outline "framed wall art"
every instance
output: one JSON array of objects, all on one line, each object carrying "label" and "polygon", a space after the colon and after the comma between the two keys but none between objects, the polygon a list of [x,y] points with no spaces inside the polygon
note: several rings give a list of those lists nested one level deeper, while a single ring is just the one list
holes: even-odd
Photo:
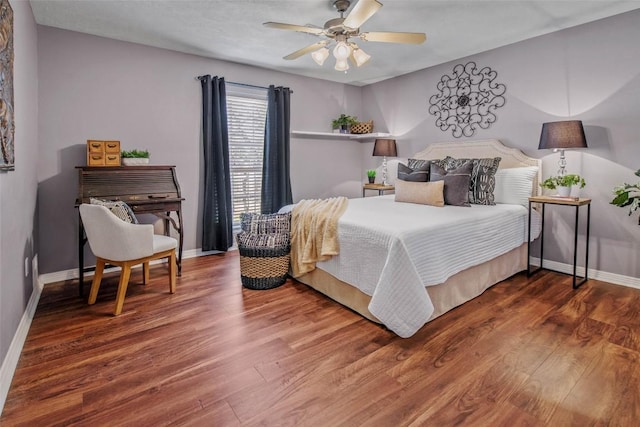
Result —
[{"label": "framed wall art", "polygon": [[8,0],[0,0],[0,171],[9,171],[14,170],[15,166],[14,149],[14,136],[15,132],[14,121],[14,101],[13,78],[14,49],[13,34],[13,12]]},{"label": "framed wall art", "polygon": [[451,130],[454,137],[471,137],[478,128],[486,129],[497,120],[495,110],[505,105],[506,100],[504,96],[506,89],[505,85],[497,82],[497,72],[488,67],[478,68],[473,61],[466,64],[459,64],[454,67],[452,75],[443,75],[437,85],[438,93],[429,98],[429,113],[436,117],[436,126],[443,131]]}]

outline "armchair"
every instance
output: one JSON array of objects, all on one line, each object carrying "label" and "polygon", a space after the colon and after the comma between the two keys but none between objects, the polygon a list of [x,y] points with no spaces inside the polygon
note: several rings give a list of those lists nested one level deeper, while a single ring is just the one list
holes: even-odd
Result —
[{"label": "armchair", "polygon": [[143,283],[146,284],[149,276],[149,261],[157,259],[168,258],[169,282],[170,293],[174,293],[176,286],[176,259],[175,250],[177,246],[177,240],[171,237],[160,235],[154,235],[152,224],[131,224],[120,219],[104,206],[88,204],[82,204],[79,208],[81,217],[90,247],[96,258],[96,268],[87,304],[95,303],[106,263],[118,266],[122,269],[117,292],[114,315],[119,315],[122,310],[132,267],[138,264],[143,264]]}]

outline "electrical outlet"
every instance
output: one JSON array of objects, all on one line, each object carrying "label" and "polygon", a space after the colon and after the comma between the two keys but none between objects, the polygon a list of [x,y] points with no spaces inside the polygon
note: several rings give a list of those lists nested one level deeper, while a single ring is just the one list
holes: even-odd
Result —
[{"label": "electrical outlet", "polygon": [[24,271],[25,277],[27,277],[29,276],[30,268],[29,261],[29,257],[25,257],[24,264]]}]

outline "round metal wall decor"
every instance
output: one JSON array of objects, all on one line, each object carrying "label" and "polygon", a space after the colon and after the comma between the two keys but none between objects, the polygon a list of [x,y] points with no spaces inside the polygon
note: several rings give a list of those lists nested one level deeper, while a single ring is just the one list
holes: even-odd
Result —
[{"label": "round metal wall decor", "polygon": [[462,136],[469,137],[473,135],[477,128],[487,129],[496,119],[495,110],[505,105],[506,101],[504,95],[506,91],[506,85],[496,82],[497,72],[488,67],[479,69],[473,61],[466,64],[459,64],[454,67],[452,75],[443,75],[437,85],[438,93],[429,98],[429,113],[436,117],[436,126],[443,131],[451,130],[454,137],[458,138]]}]

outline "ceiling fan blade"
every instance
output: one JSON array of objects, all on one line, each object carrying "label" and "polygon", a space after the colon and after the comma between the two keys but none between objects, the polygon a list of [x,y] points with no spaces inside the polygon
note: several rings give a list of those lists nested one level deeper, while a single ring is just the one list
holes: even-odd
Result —
[{"label": "ceiling fan blade", "polygon": [[326,46],[329,42],[325,40],[318,42],[298,50],[282,58],[286,60],[291,60],[296,59],[306,54],[317,50],[322,48]]},{"label": "ceiling fan blade", "polygon": [[426,35],[422,33],[394,32],[364,32],[359,35],[362,40],[376,42],[402,43],[415,44],[420,44],[426,41]]},{"label": "ceiling fan blade", "polygon": [[324,29],[320,28],[297,25],[283,23],[273,22],[264,22],[263,26],[271,28],[279,29],[296,31],[300,32],[313,34],[320,35],[324,33]]},{"label": "ceiling fan blade", "polygon": [[382,6],[382,4],[376,0],[359,0],[345,19],[343,25],[350,28],[357,29],[376,13]]}]

